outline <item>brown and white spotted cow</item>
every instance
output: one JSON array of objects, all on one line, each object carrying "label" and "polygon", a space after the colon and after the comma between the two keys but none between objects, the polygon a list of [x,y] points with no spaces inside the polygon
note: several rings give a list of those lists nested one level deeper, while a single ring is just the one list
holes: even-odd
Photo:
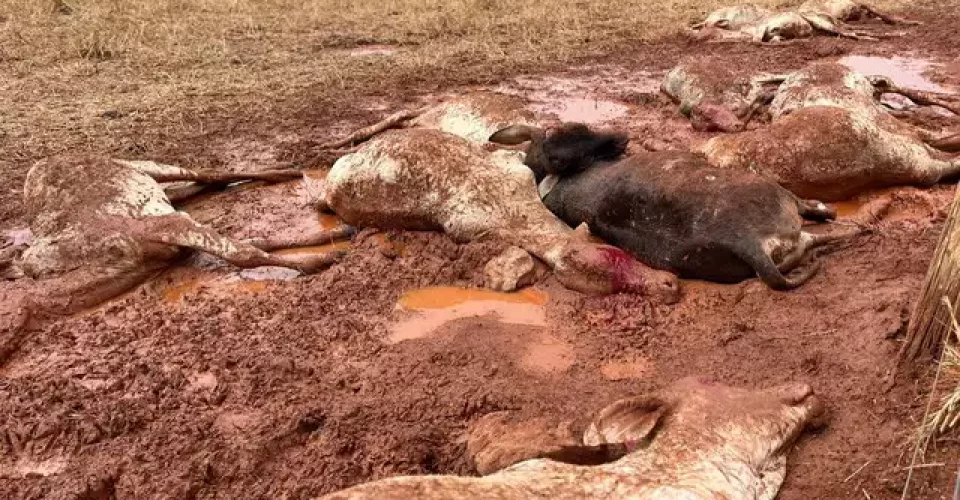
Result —
[{"label": "brown and white spotted cow", "polygon": [[[539,200],[533,174],[523,163],[521,152],[502,150],[489,153],[479,144],[442,131],[423,128],[387,131],[364,144],[358,151],[340,158],[333,166],[322,187],[315,189],[322,204],[352,226],[412,230],[440,230],[460,242],[489,238],[505,241],[545,262],[563,284],[572,289],[592,293],[631,291],[642,292],[669,302],[678,299],[678,285],[675,275],[647,268],[619,249],[583,241],[567,226],[548,211]],[[513,258],[495,259],[486,268],[488,287],[510,291],[528,280],[535,269],[534,259],[528,258],[518,266]],[[507,260],[514,264],[502,265]]]},{"label": "brown and white spotted cow", "polygon": [[786,75],[763,74],[753,75],[749,78],[740,77],[738,69],[725,64],[718,64],[714,59],[707,57],[692,57],[681,62],[666,74],[661,85],[661,90],[680,106],[680,112],[689,118],[694,129],[702,131],[716,131],[733,132],[743,130],[748,122],[759,109],[773,98],[777,86],[785,79]]},{"label": "brown and white spotted cow", "polygon": [[[876,35],[847,29],[840,18],[834,17],[822,10],[816,9],[811,5],[807,10],[775,12],[759,12],[753,4],[744,6],[726,7],[708,15],[708,19],[714,18],[718,20],[712,23],[705,22],[694,25],[689,34],[696,40],[721,42],[728,41],[778,42],[811,37],[818,34],[823,34],[860,40],[877,40]],[[726,19],[737,20],[736,22],[722,22]]]},{"label": "brown and white spotted cow", "polygon": [[758,173],[777,182],[801,198],[812,197],[825,201],[843,200],[872,189],[902,185],[929,185],[960,175],[960,161],[930,146],[941,141],[948,150],[950,141],[901,121],[883,109],[877,100],[882,92],[898,92],[926,104],[952,105],[936,95],[897,87],[884,78],[868,78],[838,63],[816,63],[790,75],[781,85],[769,108],[773,120],[769,125],[755,130],[715,137],[698,147],[714,167],[743,170]]},{"label": "brown and white spotted cow", "polygon": [[[189,250],[196,250],[217,256],[238,267],[282,266],[310,273],[323,269],[337,260],[339,254],[292,256],[271,255],[260,248],[272,249],[283,242],[259,242],[261,248],[225,237],[191,219],[187,214],[176,210],[160,182],[191,181],[197,183],[227,184],[247,180],[283,181],[303,177],[301,172],[291,170],[233,173],[201,173],[148,161],[120,161],[92,155],[64,155],[40,161],[29,170],[24,188],[24,198],[34,239],[18,258],[8,260],[7,265],[16,267],[32,280],[36,292],[29,295],[30,306],[46,312],[71,313],[103,302],[141,283]],[[315,236],[318,240],[348,236],[352,228]],[[186,196],[196,192],[202,187],[196,186],[179,195]]]},{"label": "brown and white spotted cow", "polygon": [[[595,499],[622,498],[660,500],[702,499],[773,500],[786,477],[787,452],[806,429],[822,423],[823,407],[808,385],[792,384],[764,390],[745,390],[693,378],[678,381],[656,394],[620,400],[601,410],[578,437],[551,442],[551,438],[518,441],[518,435],[505,428],[501,439],[489,438],[498,431],[474,430],[469,447],[486,471],[507,467],[484,477],[430,476],[402,476],[368,483],[325,496],[322,500],[479,499]],[[484,418],[479,425],[496,428],[500,422]],[[600,465],[579,465],[600,460]]]},{"label": "brown and white spotted cow", "polygon": [[821,14],[842,22],[858,21],[870,17],[875,17],[889,24],[920,25],[922,22],[907,20],[884,13],[876,8],[864,3],[853,0],[807,0],[798,7],[798,13]]}]

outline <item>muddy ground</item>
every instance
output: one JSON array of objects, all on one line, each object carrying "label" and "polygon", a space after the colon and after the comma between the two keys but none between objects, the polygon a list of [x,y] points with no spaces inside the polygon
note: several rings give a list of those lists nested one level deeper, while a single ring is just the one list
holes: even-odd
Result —
[{"label": "muddy ground", "polygon": [[[456,245],[440,234],[364,232],[350,244],[346,260],[320,275],[284,281],[285,273],[237,272],[210,258],[196,258],[100,309],[32,328],[0,368],[0,493],[3,498],[306,498],[368,480],[399,474],[472,473],[462,440],[468,424],[487,412],[508,409],[525,414],[579,415],[626,395],[640,394],[692,373],[751,388],[805,380],[825,399],[833,419],[825,430],[805,437],[790,455],[789,473],[780,498],[900,498],[930,380],[930,366],[920,367],[892,382],[890,376],[911,304],[916,297],[954,189],[948,185],[928,190],[900,189],[893,212],[876,230],[823,257],[825,269],[797,292],[773,292],[755,280],[732,286],[685,281],[682,302],[660,307],[630,294],[592,299],[564,289],[551,277],[516,296],[463,292],[480,284],[482,265],[502,247],[493,242]],[[960,46],[954,44],[956,13],[921,9],[910,14],[927,22],[904,37],[875,44],[820,38],[779,47],[744,45],[692,45],[678,38],[627,47],[618,55],[567,71],[523,76],[484,86],[523,95],[537,111],[630,129],[635,148],[650,140],[681,148],[708,135],[693,133],[672,105],[656,92],[659,77],[684,54],[707,53],[721,64],[752,70],[786,71],[816,58],[861,55],[923,58],[930,66],[879,61],[879,67],[920,83],[960,91]],[[279,102],[277,116],[209,115],[209,132],[201,137],[170,137],[136,156],[192,164],[266,168],[291,163],[318,169],[329,163],[314,148],[327,138],[415,100],[481,90],[480,86],[452,86],[425,74],[422,80],[397,83],[395,91],[374,91],[348,103]],[[207,196],[184,207],[199,220],[235,237],[262,236],[336,220],[316,220],[299,182],[273,186],[252,186]],[[947,498],[952,490],[960,445],[944,438],[929,451],[913,475],[912,498]],[[26,222],[16,190],[33,158],[21,158],[4,177],[2,230],[21,228]],[[930,115],[923,121],[950,125],[950,118]],[[369,57],[390,57],[385,49]]]}]

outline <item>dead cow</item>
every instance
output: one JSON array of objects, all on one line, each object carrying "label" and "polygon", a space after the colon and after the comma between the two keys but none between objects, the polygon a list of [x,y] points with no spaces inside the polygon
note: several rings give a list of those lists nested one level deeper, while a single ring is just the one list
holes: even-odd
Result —
[{"label": "dead cow", "polygon": [[772,15],[772,11],[768,9],[760,7],[754,4],[745,4],[743,5],[724,7],[709,13],[703,21],[694,24],[690,27],[695,30],[707,28],[717,28],[727,30],[738,30],[742,28],[753,24]]},{"label": "dead cow", "polygon": [[[532,112],[524,108],[522,101],[517,97],[495,92],[478,92],[469,95],[453,97],[436,104],[415,109],[401,111],[393,114],[381,121],[358,130],[342,139],[326,143],[320,148],[333,150],[358,144],[386,130],[394,128],[428,128],[443,131],[476,142],[485,142],[492,133],[509,124],[518,123],[534,125],[536,118]],[[355,148],[343,152],[354,152]]]},{"label": "dead cow", "polygon": [[[592,293],[631,291],[644,292],[669,302],[677,299],[679,287],[675,276],[645,267],[619,249],[577,240],[573,231],[554,216],[540,203],[532,173],[522,162],[522,153],[504,150],[488,153],[479,144],[431,128],[388,131],[366,143],[357,152],[340,158],[333,166],[318,197],[347,223],[359,227],[416,230],[441,230],[462,243],[487,237],[505,241],[537,257],[551,267],[561,282],[569,288]],[[504,266],[501,259],[495,259],[487,268],[488,286],[509,291],[528,279],[524,275],[533,272],[533,260],[527,257],[527,264]]]},{"label": "dead cow", "polygon": [[748,172],[711,168],[702,156],[685,152],[644,152],[621,159],[627,139],[619,134],[598,133],[581,124],[568,124],[550,132],[524,126],[509,127],[491,136],[491,141],[515,145],[529,140],[526,163],[541,181],[542,201],[552,212],[571,225],[587,224],[592,232],[606,241],[626,250],[648,265],[677,273],[681,276],[730,283],[757,276],[773,289],[795,288],[814,275],[819,266],[815,261],[790,279],[784,276],[796,267],[811,250],[825,243],[839,239],[841,235],[815,235],[801,230],[804,219],[824,221],[835,218],[835,212],[821,202],[800,199],[773,182]]},{"label": "dead cow", "polygon": [[771,100],[769,110],[772,119],[778,119],[800,108],[814,106],[834,106],[844,108],[874,119],[880,114],[885,114],[889,112],[881,103],[881,97],[885,94],[899,94],[921,105],[941,106],[955,113],[960,113],[960,108],[957,104],[956,99],[946,94],[917,90],[899,86],[887,77],[875,75],[864,75],[838,62],[815,62],[798,71],[782,76],[782,82]]},{"label": "dead cow", "polygon": [[[458,499],[591,499],[624,498],[657,500],[688,499],[773,500],[786,476],[786,453],[806,428],[819,424],[824,409],[807,384],[793,384],[755,392],[691,378],[678,381],[657,394],[619,400],[597,413],[573,447],[561,442],[555,447],[536,439],[523,444],[509,435],[480,449],[488,456],[505,456],[489,449],[506,446],[509,458],[533,457],[482,478],[447,476],[404,476],[368,483],[325,496],[323,500]],[[619,447],[630,451],[617,460],[592,466],[576,465],[540,456],[572,457],[575,463],[599,456],[597,449]],[[526,453],[516,453],[516,446],[532,445]],[[507,465],[513,460],[507,460],[494,465]]]},{"label": "dead cow", "polygon": [[737,28],[730,28],[726,29],[715,26],[693,29],[690,34],[694,39],[717,42],[739,41],[766,42],[780,42],[811,37],[817,34],[822,34],[860,40],[878,40],[875,36],[865,33],[844,29],[843,25],[836,19],[818,12],[802,12],[787,11],[768,14],[750,23],[743,23]]},{"label": "dead cow", "polygon": [[714,167],[758,173],[777,182],[801,198],[815,198],[825,201],[844,200],[868,190],[900,185],[929,185],[956,176],[960,171],[960,163],[946,154],[931,147],[927,142],[936,143],[938,137],[901,121],[883,110],[875,96],[889,90],[935,99],[931,95],[894,87],[889,82],[878,88],[874,81],[836,63],[821,63],[792,74],[781,86],[770,107],[773,122],[764,128],[712,138],[698,147]]},{"label": "dead cow", "polygon": [[[337,259],[338,254],[307,256],[274,256],[249,244],[229,239],[195,222],[185,213],[176,211],[159,182],[191,181],[201,183],[225,184],[249,180],[283,181],[301,177],[302,173],[292,170],[236,173],[201,173],[153,162],[113,160],[91,155],[65,155],[39,161],[28,173],[24,188],[24,196],[34,240],[12,264],[34,279],[39,290],[31,299],[43,310],[69,313],[101,303],[141,283],[189,249],[210,253],[240,267],[281,266],[311,273],[326,267]],[[328,238],[347,236],[348,229],[321,235]],[[261,246],[268,249],[273,243],[261,242]],[[197,192],[189,189],[183,196]]]},{"label": "dead cow", "polygon": [[799,6],[798,11],[802,13],[823,14],[842,22],[858,21],[868,17],[875,17],[889,24],[920,25],[920,22],[907,20],[887,14],[867,4],[853,0],[808,0]]},{"label": "dead cow", "polygon": [[720,64],[710,58],[698,57],[685,60],[670,70],[665,76],[660,89],[675,102],[679,104],[681,112],[690,119],[694,129],[702,131],[718,131],[731,132],[743,130],[746,124],[759,109],[773,98],[776,88],[786,76],[769,74],[755,75],[748,79],[740,77],[736,68]]}]

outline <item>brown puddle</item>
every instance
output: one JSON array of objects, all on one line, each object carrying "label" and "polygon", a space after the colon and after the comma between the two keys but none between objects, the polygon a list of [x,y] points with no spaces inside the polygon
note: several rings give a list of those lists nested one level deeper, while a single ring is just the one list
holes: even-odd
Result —
[{"label": "brown puddle", "polygon": [[546,326],[545,307],[548,298],[547,294],[539,290],[529,288],[513,293],[494,292],[489,290],[452,287],[433,287],[406,293],[399,301],[398,308],[417,312],[414,316],[399,322],[392,327],[387,339],[388,343],[394,344],[402,341],[426,337],[446,323],[459,319],[490,315],[496,315],[498,322],[530,326]]},{"label": "brown puddle", "polygon": [[854,70],[867,76],[878,75],[886,76],[899,85],[920,90],[936,92],[948,92],[948,90],[927,78],[924,73],[935,64],[923,59],[900,57],[883,57],[851,55],[840,59],[839,62]]}]

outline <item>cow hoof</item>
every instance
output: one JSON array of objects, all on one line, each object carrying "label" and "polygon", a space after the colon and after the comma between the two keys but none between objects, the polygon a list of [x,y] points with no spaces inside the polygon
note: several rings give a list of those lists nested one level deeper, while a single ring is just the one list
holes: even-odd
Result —
[{"label": "cow hoof", "polygon": [[509,247],[508,249],[487,263],[484,269],[485,277],[485,286],[494,290],[505,292],[510,292],[533,283],[537,276],[537,268],[534,258],[524,250],[518,247]]}]

